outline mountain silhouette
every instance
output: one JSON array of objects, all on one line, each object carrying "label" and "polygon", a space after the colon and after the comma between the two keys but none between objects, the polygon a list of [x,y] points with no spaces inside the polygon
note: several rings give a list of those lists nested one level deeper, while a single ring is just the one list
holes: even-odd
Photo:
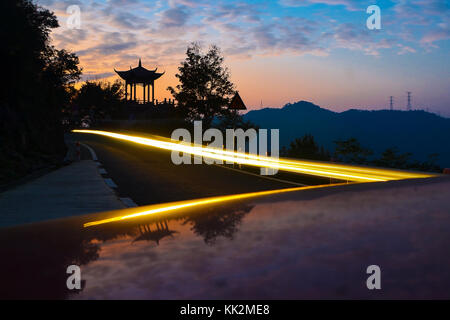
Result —
[{"label": "mountain silhouette", "polygon": [[434,114],[420,110],[411,111],[389,110],[380,110],[370,111],[353,109],[343,112],[334,112],[320,107],[310,102],[300,101],[292,104],[287,104],[282,108],[266,108],[258,110],[253,110],[244,115],[244,119],[252,122],[262,128],[280,128],[280,146],[288,146],[291,141],[306,134],[312,134],[318,143],[331,151],[335,151],[333,141],[349,139],[353,137],[358,139],[362,145],[373,150],[376,156],[388,148],[395,147],[401,152],[411,152],[413,160],[425,161],[430,154],[437,153],[438,157],[436,163],[443,167],[450,167],[450,119],[441,117]]}]

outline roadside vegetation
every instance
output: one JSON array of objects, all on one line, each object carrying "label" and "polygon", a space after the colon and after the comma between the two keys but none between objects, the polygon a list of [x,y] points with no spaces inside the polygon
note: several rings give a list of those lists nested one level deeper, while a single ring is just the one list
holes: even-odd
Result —
[{"label": "roadside vegetation", "polygon": [[38,6],[30,0],[2,0],[0,4],[0,12],[8,13],[3,16],[1,29],[2,48],[0,52],[4,82],[0,88],[0,186],[21,177],[33,171],[60,163],[66,152],[62,122],[62,109],[68,106],[70,102],[70,95],[73,90],[73,85],[79,78],[81,74],[78,57],[74,54],[64,49],[58,49],[50,45],[50,34],[51,30],[58,27],[58,21],[53,13]]},{"label": "roadside vegetation", "polygon": [[435,172],[442,172],[442,168],[435,164],[439,154],[431,154],[426,161],[419,161],[412,159],[412,153],[400,153],[397,148],[390,147],[386,149],[378,157],[374,157],[374,152],[368,148],[362,146],[356,138],[352,138],[345,140],[338,140],[334,141],[335,147],[333,154],[317,144],[312,135],[307,134],[302,137],[298,138],[291,142],[288,148],[282,148],[281,155],[286,157],[302,159],[317,160],[339,162],[351,164],[367,165],[390,168]]},{"label": "roadside vegetation", "polygon": [[124,113],[126,111],[123,99],[124,95],[123,85],[118,79],[114,82],[102,81],[85,81],[78,90],[73,90],[71,96],[70,104],[63,111],[64,118],[63,122],[71,127],[90,126],[101,120],[110,119],[127,118]]}]

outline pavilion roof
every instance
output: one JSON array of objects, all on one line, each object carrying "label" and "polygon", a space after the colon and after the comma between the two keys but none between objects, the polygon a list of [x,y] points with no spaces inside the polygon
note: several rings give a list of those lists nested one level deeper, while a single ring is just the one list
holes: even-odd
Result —
[{"label": "pavilion roof", "polygon": [[157,67],[153,70],[149,70],[143,67],[142,66],[141,59],[139,59],[139,62],[138,67],[132,68],[130,66],[130,70],[122,71],[118,71],[114,69],[114,70],[123,80],[134,83],[150,83],[155,80],[161,77],[165,72],[161,73],[157,73]]}]

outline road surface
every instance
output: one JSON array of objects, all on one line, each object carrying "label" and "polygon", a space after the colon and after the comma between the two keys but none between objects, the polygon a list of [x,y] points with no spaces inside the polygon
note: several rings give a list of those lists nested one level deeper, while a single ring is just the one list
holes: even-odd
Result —
[{"label": "road surface", "polygon": [[75,139],[88,145],[94,150],[107,173],[107,177],[112,179],[118,187],[117,191],[120,197],[130,197],[137,205],[142,205],[183,200],[205,197],[293,187],[294,185],[266,178],[262,176],[248,174],[214,165],[199,164],[184,165],[174,165],[171,160],[170,152],[162,150],[119,141],[106,137],[82,134],[74,134]]}]

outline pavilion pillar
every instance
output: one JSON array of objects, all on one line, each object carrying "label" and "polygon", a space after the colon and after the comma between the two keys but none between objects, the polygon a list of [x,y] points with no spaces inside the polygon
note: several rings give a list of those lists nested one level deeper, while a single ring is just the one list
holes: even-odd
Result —
[{"label": "pavilion pillar", "polygon": [[147,101],[150,102],[150,84],[147,84]]},{"label": "pavilion pillar", "polygon": [[129,83],[125,82],[125,100],[127,100],[127,94],[128,84]]},{"label": "pavilion pillar", "polygon": [[154,103],[154,80],[152,83],[152,103]]},{"label": "pavilion pillar", "polygon": [[134,83],[133,86],[134,87],[133,90],[133,101],[136,101],[136,83]]},{"label": "pavilion pillar", "polygon": [[143,102],[145,105],[145,83],[143,83]]}]

